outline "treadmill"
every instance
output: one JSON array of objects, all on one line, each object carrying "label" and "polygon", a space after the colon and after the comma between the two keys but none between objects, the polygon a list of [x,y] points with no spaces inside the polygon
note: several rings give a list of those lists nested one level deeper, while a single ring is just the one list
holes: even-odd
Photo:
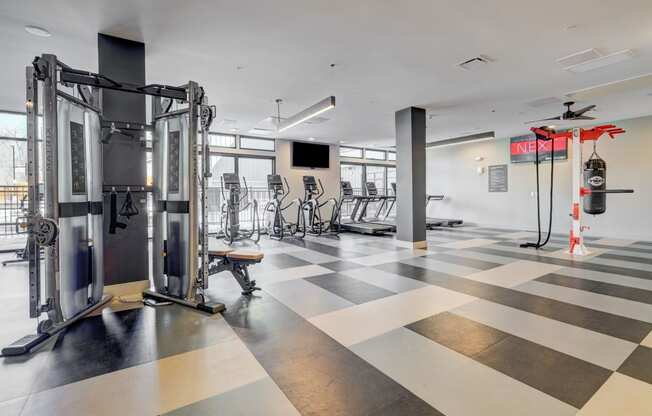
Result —
[{"label": "treadmill", "polygon": [[[364,205],[359,218],[360,221],[364,221],[370,223],[380,224],[388,226],[392,228],[392,232],[396,232],[396,222],[392,219],[388,217],[389,212],[395,203],[396,197],[392,196],[379,195],[375,182],[366,182],[365,185],[368,200]],[[380,202],[380,205],[377,207],[375,215],[371,217],[363,219],[363,218],[367,211],[367,206],[369,202]],[[385,206],[388,207],[387,213],[383,219],[379,218]]]},{"label": "treadmill", "polygon": [[[463,220],[459,219],[450,219],[430,218],[430,216],[427,220],[427,229],[431,229],[437,226],[445,226],[452,227],[456,225],[460,225],[463,224]],[[440,201],[444,199],[444,195],[427,195],[426,206],[426,211],[427,213],[427,208],[429,204],[433,201]],[[429,223],[434,225],[428,225]]]},{"label": "treadmill", "polygon": [[[447,226],[452,227],[456,225],[460,225],[464,222],[460,219],[442,219],[438,218],[426,217],[426,229],[431,230],[440,226]],[[439,201],[444,199],[444,195],[427,195],[426,200],[426,210],[431,201]],[[394,196],[394,201],[396,197],[396,183],[392,181],[391,186]],[[387,216],[391,210],[393,206],[394,202],[393,203],[388,207]]]},{"label": "treadmill", "polygon": [[388,232],[391,232],[396,228],[392,226],[362,221],[361,219],[368,203],[374,199],[368,196],[355,195],[350,181],[341,181],[340,215],[341,217],[341,207],[343,203],[347,203],[354,202],[355,204],[352,212],[348,220],[341,219],[339,226],[341,230],[370,235],[382,235]]}]

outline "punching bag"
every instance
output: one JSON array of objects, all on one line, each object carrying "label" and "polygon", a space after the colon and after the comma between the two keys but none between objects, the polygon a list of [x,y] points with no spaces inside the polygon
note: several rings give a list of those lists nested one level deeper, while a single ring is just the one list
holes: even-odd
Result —
[{"label": "punching bag", "polygon": [[[606,162],[597,155],[594,151],[588,160],[584,163],[583,177],[584,187],[592,191],[598,190],[602,191],[606,190]],[[584,196],[583,203],[583,209],[585,213],[594,215],[603,214],[606,210],[606,193],[591,193]]]}]

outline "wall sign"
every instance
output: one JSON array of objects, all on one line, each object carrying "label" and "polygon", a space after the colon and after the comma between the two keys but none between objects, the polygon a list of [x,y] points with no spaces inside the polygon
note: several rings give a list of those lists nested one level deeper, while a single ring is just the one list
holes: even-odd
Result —
[{"label": "wall sign", "polygon": [[[529,162],[534,162],[536,159],[536,137],[532,134],[524,136],[514,137],[510,139],[510,159],[512,163]],[[555,160],[566,160],[568,155],[568,146],[567,139],[563,138],[558,138],[554,140],[554,154]],[[550,161],[551,155],[553,144],[552,140],[546,141],[538,140],[539,152],[539,161]]]},{"label": "wall sign", "polygon": [[504,164],[502,165],[496,165],[488,166],[488,192],[508,192],[508,165]]}]

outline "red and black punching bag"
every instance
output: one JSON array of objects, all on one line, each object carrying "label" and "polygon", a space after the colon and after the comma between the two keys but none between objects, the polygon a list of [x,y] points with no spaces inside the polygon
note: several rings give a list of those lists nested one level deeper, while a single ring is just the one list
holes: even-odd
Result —
[{"label": "red and black punching bag", "polygon": [[[584,165],[583,175],[584,181],[584,187],[592,191],[602,191],[606,190],[606,162],[602,159],[594,152]],[[591,193],[583,197],[583,209],[585,213],[596,215],[606,212],[606,193]]]}]

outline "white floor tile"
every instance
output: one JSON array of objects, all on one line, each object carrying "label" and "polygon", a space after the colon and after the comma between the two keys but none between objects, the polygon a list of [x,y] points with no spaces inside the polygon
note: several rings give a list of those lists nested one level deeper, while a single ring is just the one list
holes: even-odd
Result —
[{"label": "white floor tile", "polygon": [[614,373],[577,414],[577,416],[648,416],[652,413],[652,385],[619,373]]},{"label": "white floor tile", "polygon": [[259,273],[252,272],[252,277],[256,280],[259,285],[267,285],[279,282],[298,279],[325,274],[333,273],[333,271],[324,267],[317,265],[304,265],[306,266],[301,266]]},{"label": "white floor tile", "polygon": [[387,297],[363,304],[313,317],[310,322],[345,346],[351,345],[419,320],[462,305],[475,299],[474,297],[434,286],[430,286]]},{"label": "white floor tile", "polygon": [[426,250],[416,249],[412,250],[406,249],[407,250],[391,251],[368,256],[353,258],[347,260],[366,266],[372,266],[386,263],[399,261],[404,259],[432,254],[432,252]]},{"label": "white floor tile", "polygon": [[652,330],[648,335],[641,343],[641,345],[652,348]]},{"label": "white floor tile", "polygon": [[533,416],[570,416],[575,414],[577,409],[529,386],[432,341],[405,328],[400,328],[351,347],[354,352],[447,416],[502,416],[506,415]]},{"label": "white floor tile", "polygon": [[27,397],[23,397],[3,402],[0,402],[0,415],[7,416],[19,416],[27,400]]},{"label": "white floor tile", "polygon": [[549,298],[593,309],[648,322],[652,322],[652,305],[586,291],[535,281],[530,281],[520,286],[513,288],[519,291]]},{"label": "white floor tile", "polygon": [[555,272],[561,268],[560,266],[529,261],[521,260],[494,268],[465,276],[466,278],[494,285],[506,287],[510,288],[547,274]]},{"label": "white floor tile", "polygon": [[478,272],[481,270],[470,267],[427,258],[421,257],[416,258],[405,259],[400,262],[403,263],[431,270],[462,277]]},{"label": "white floor tile", "polygon": [[615,247],[625,247],[630,245],[636,242],[636,240],[619,239],[609,238],[603,238],[593,242],[597,244],[598,244],[614,246]]},{"label": "white floor tile", "polygon": [[615,371],[625,360],[637,346],[637,344],[612,337],[579,327],[502,305],[480,299],[453,310],[452,312],[470,319],[556,350],[575,357]]},{"label": "white floor tile", "polygon": [[600,264],[610,266],[620,267],[641,270],[648,271],[652,271],[652,264],[649,264],[620,260],[604,258],[594,258],[589,261],[595,264]]},{"label": "white floor tile", "polygon": [[340,273],[356,279],[393,292],[400,293],[429,286],[428,284],[409,278],[404,277],[399,275],[371,268],[363,267],[340,272]]},{"label": "white floor tile", "polygon": [[453,249],[463,249],[467,248],[483,246],[493,244],[499,241],[493,240],[481,238],[477,238],[473,239],[447,243],[443,244],[439,244],[438,247],[448,248]]},{"label": "white floor tile", "polygon": [[264,290],[273,296],[282,303],[306,319],[318,315],[353,306],[354,304],[322,288],[307,281],[299,279],[276,283],[271,285],[266,285]]},{"label": "white floor tile", "polygon": [[444,254],[456,256],[465,258],[481,260],[501,264],[506,264],[518,261],[512,257],[503,256],[499,256],[491,254],[482,253],[474,251],[466,250],[452,250],[443,252]]}]

